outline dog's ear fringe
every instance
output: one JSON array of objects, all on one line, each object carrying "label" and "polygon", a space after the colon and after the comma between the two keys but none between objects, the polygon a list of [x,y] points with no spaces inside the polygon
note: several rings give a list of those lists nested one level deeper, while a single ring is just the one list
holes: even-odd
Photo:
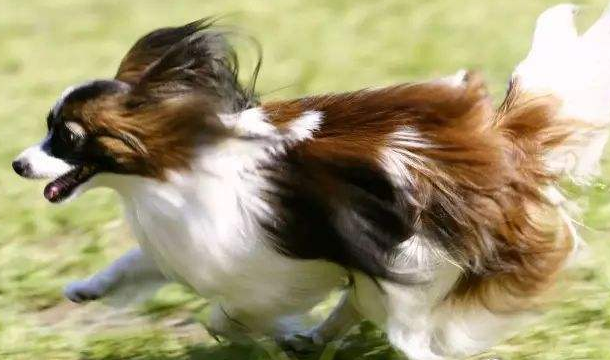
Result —
[{"label": "dog's ear fringe", "polygon": [[173,46],[188,37],[201,30],[211,27],[215,20],[211,18],[203,18],[181,26],[161,28],[153,31],[142,37],[134,44],[121,61],[115,78],[132,85],[138,83],[145,72]]},{"label": "dog's ear fringe", "polygon": [[[219,17],[201,19],[179,27],[158,29],[140,39],[127,54],[121,63],[116,78],[131,85],[134,102],[142,104],[151,100],[156,101],[193,91],[200,91],[212,96],[219,97],[223,110],[238,111],[259,105],[259,100],[254,89],[262,61],[262,52],[260,44],[253,38],[236,29],[222,28],[216,25]],[[245,40],[256,48],[257,60],[250,81],[246,87],[242,87],[238,80],[239,66],[237,54],[227,39],[231,36]]]}]

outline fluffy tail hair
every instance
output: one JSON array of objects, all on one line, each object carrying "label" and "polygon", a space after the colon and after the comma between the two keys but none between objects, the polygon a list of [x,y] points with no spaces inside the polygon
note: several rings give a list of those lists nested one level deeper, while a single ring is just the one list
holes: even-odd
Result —
[{"label": "fluffy tail hair", "polygon": [[[481,233],[493,239],[494,251],[491,257],[482,251],[470,253],[478,262],[492,265],[466,272],[446,301],[435,310],[438,321],[434,329],[436,345],[444,355],[464,356],[479,352],[527,324],[531,309],[554,282],[558,273],[564,268],[579,240],[573,224],[560,204],[562,197],[555,187],[559,177],[567,176],[578,182],[585,182],[596,175],[608,136],[610,124],[610,11],[606,11],[598,21],[582,35],[578,35],[573,22],[576,7],[564,3],[549,9],[538,18],[531,51],[514,72],[506,98],[497,112],[492,127],[507,141],[504,150],[517,175],[510,182],[519,186],[507,197],[503,195],[495,197],[497,211],[505,216]],[[491,216],[493,207],[487,207],[482,217]],[[499,270],[493,268],[493,264],[503,264]]]},{"label": "fluffy tail hair", "polygon": [[[610,126],[610,11],[606,11],[598,21],[582,35],[577,34],[573,21],[576,7],[566,4],[553,7],[543,13],[538,19],[531,50],[514,72],[506,98],[498,111],[493,125],[509,142],[506,149],[517,174],[516,183],[528,185],[544,193],[538,195],[524,185],[519,185],[518,198],[514,198],[516,212],[510,216],[512,223],[507,223],[507,230],[500,225],[494,239],[506,239],[497,249],[498,257],[508,264],[515,264],[515,270],[497,274],[466,277],[456,291],[467,299],[474,295],[490,305],[493,292],[514,294],[517,302],[535,297],[553,282],[556,274],[563,269],[572,252],[580,241],[571,221],[559,203],[564,199],[554,185],[561,176],[568,176],[578,182],[584,182],[597,174]],[[504,206],[503,211],[508,214],[509,209]]]},{"label": "fluffy tail hair", "polygon": [[[568,176],[578,182],[585,182],[598,173],[600,160],[608,138],[610,123],[610,8],[582,35],[578,34],[574,24],[574,17],[577,8],[569,3],[549,8],[538,19],[530,52],[515,70],[506,99],[499,113],[499,125],[510,131],[517,130],[528,141],[527,134],[537,137],[532,144],[538,143],[548,172],[557,176]],[[532,107],[542,110],[545,102],[547,106],[543,116],[530,117]]]}]

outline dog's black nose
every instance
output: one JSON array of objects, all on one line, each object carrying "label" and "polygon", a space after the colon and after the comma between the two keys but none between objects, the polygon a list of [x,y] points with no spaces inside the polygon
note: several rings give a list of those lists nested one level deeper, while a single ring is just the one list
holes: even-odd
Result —
[{"label": "dog's black nose", "polygon": [[17,160],[12,162],[12,166],[14,170],[18,175],[23,176],[27,176],[27,173],[28,175],[30,169],[29,164],[19,160]]}]

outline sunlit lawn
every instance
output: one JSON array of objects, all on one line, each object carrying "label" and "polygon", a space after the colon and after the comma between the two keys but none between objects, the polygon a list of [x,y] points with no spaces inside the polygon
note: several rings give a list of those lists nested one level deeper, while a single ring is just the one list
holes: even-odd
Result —
[{"label": "sunlit lawn", "polygon": [[[241,27],[258,37],[264,48],[264,62],[258,89],[266,99],[359,88],[427,78],[466,68],[481,69],[488,77],[493,94],[500,97],[512,66],[525,55],[536,14],[557,1],[417,0],[360,1],[342,0],[223,1],[111,0],[0,0],[0,258],[0,359],[252,359],[283,358],[270,341],[239,347],[213,341],[198,321],[205,316],[205,302],[174,285],[164,290],[155,299],[132,310],[119,310],[99,304],[75,306],[62,299],[61,288],[72,279],[88,276],[135,243],[124,224],[116,195],[99,190],[63,207],[50,206],[41,196],[43,183],[26,183],[11,172],[10,161],[20,150],[42,137],[46,112],[63,88],[90,78],[111,77],[122,55],[137,37],[156,27],[179,24],[208,15],[229,14],[223,22]],[[589,190],[570,189],[584,210],[584,233],[591,246],[591,258],[565,282],[571,284],[542,322],[491,352],[505,359],[549,360],[586,359],[610,359],[610,190],[610,164],[604,162],[604,174]],[[389,347],[379,331],[366,323],[339,345],[308,357],[314,359],[377,359],[400,358]],[[603,0],[584,1],[585,22],[600,11]],[[253,53],[245,52],[244,70],[247,74]]]}]

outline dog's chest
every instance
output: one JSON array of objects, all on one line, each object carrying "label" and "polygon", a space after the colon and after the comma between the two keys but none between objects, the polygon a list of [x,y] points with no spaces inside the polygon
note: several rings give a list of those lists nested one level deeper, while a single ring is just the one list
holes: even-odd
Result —
[{"label": "dog's chest", "polygon": [[321,261],[306,261],[287,258],[273,250],[266,241],[256,219],[261,216],[271,216],[251,188],[245,188],[243,182],[235,183],[232,179],[212,177],[185,180],[179,184],[145,183],[131,191],[126,201],[127,216],[143,250],[152,256],[165,274],[174,279],[190,286],[204,296],[220,296],[233,300],[247,298],[269,302],[269,296],[288,299],[295,293],[312,292],[311,296],[327,291],[341,282],[342,271],[334,265]]}]

